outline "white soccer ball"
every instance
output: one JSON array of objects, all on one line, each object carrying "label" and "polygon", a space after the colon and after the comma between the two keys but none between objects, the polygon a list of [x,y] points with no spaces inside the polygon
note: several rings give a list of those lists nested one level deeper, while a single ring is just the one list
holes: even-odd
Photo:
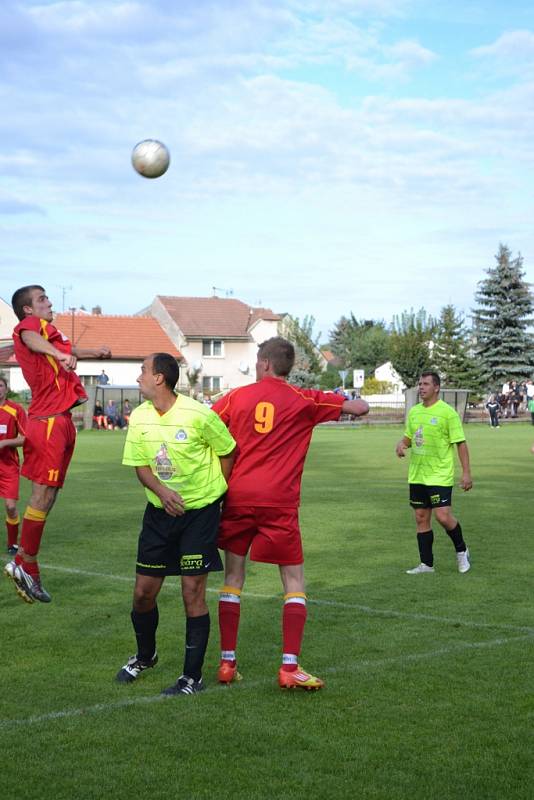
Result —
[{"label": "white soccer ball", "polygon": [[141,175],[146,178],[158,178],[166,172],[169,166],[170,160],[170,155],[168,149],[162,142],[152,139],[148,139],[140,142],[133,148],[131,159],[134,169]]}]

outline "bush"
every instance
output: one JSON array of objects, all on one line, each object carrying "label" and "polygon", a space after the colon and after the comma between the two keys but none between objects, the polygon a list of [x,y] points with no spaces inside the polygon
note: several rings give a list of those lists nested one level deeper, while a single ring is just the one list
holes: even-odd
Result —
[{"label": "bush", "polygon": [[376,394],[389,394],[392,390],[392,385],[389,381],[379,380],[374,377],[369,377],[365,379],[361,394],[367,395]]}]

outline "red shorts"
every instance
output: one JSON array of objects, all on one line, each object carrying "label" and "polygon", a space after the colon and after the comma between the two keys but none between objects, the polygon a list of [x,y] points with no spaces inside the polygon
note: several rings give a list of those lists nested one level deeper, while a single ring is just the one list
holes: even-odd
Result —
[{"label": "red shorts", "polygon": [[0,498],[17,500],[19,497],[19,480],[20,468],[15,464],[9,464],[7,465],[0,462]]},{"label": "red shorts", "polygon": [[250,559],[254,561],[284,565],[295,565],[303,563],[303,553],[298,518],[298,508],[285,508],[242,506],[224,507],[222,515],[217,544],[223,550],[227,550],[237,555],[245,556],[250,551]]},{"label": "red shorts", "polygon": [[76,430],[69,412],[55,416],[46,418],[34,418],[28,419],[26,430],[26,438],[23,446],[24,460],[21,474],[30,480],[40,484],[61,488],[64,482],[69,464],[73,454],[76,437]]}]

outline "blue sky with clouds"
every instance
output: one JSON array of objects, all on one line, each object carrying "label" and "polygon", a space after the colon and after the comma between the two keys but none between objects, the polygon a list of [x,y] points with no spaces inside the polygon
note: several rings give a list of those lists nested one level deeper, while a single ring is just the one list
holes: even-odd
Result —
[{"label": "blue sky with clouds", "polygon": [[[0,295],[6,299],[22,283],[43,282],[57,307],[101,305],[105,313],[135,313],[157,294],[209,296],[214,285],[240,299],[298,316],[313,315],[323,340],[341,314],[387,320],[407,308],[424,306],[434,314],[449,301],[468,314],[478,282],[493,262],[500,241],[523,255],[528,279],[534,281],[534,7],[530,0],[435,0],[240,0],[54,1],[3,0],[0,33]],[[171,149],[172,165],[164,177],[150,182],[134,173],[130,163],[131,147],[142,138],[160,138]]]}]

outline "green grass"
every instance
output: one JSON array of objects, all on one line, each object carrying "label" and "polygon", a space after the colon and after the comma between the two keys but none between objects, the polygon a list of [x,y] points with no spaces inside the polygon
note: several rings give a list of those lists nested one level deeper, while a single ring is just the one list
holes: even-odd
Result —
[{"label": "green grass", "polygon": [[206,692],[196,697],[161,699],[158,692],[175,679],[181,668],[184,624],[177,580],[169,578],[160,596],[159,665],[129,688],[113,683],[114,674],[135,648],[129,620],[136,543],[144,501],[132,469],[120,466],[123,433],[87,432],[80,435],[69,478],[48,523],[41,553],[44,584],[54,597],[51,606],[22,604],[7,579],[0,584],[2,798],[32,797],[59,800],[141,797],[234,800],[371,798],[397,800],[425,798],[498,799],[532,798],[532,728],[534,724],[532,582],[532,485],[534,458],[529,451],[534,429],[518,423],[493,431],[479,424],[467,427],[475,485],[468,495],[456,490],[453,503],[472,553],[473,569],[466,576],[457,574],[452,545],[443,532],[435,527],[435,575],[407,576],[404,571],[418,562],[412,512],[407,503],[407,464],[393,456],[401,427],[319,429],[315,434],[305,473],[301,519],[305,545],[309,611],[302,665],[325,678],[328,687],[320,693],[283,693],[275,683],[280,654],[280,584],[275,566],[251,565],[243,599],[238,659],[245,679],[239,685],[220,687],[214,682],[218,656],[216,606],[220,575],[209,578],[212,634],[205,667]]}]

